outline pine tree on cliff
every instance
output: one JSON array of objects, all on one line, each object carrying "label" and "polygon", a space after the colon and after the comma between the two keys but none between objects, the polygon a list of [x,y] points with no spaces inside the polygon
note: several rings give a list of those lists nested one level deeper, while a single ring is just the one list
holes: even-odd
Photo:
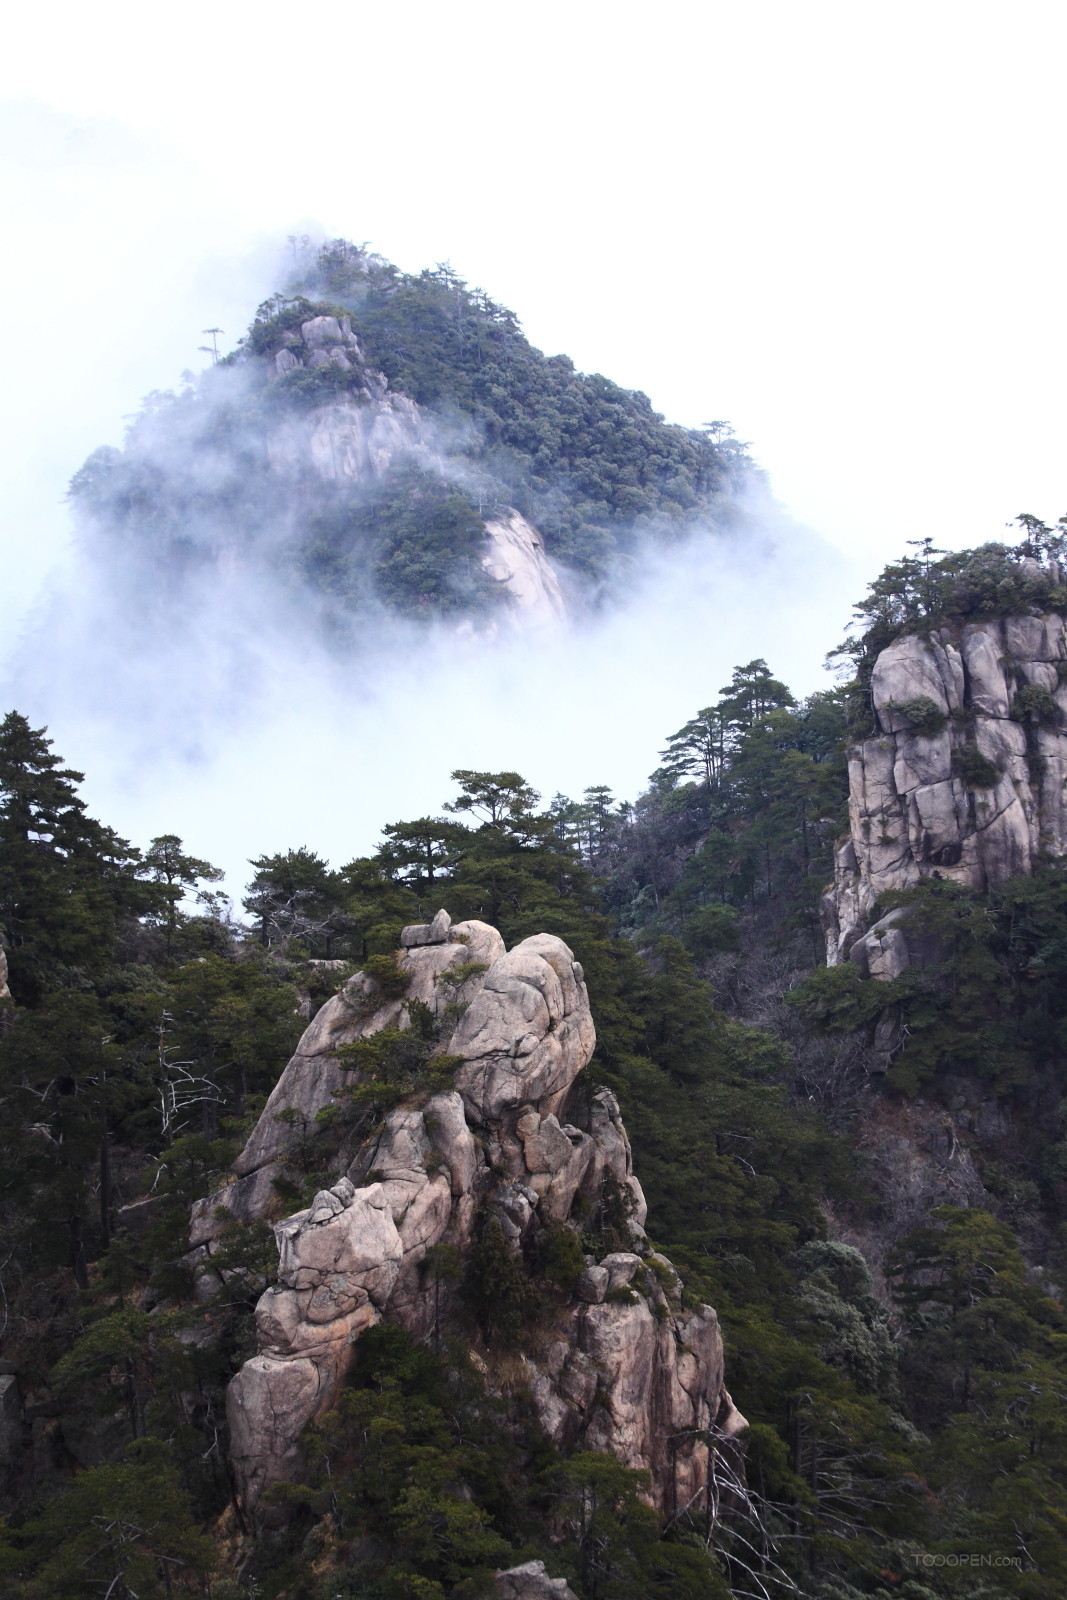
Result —
[{"label": "pine tree on cliff", "polygon": [[942,1206],[931,1212],[929,1223],[906,1237],[887,1259],[888,1275],[895,1288],[905,1337],[903,1375],[910,1402],[932,1436],[927,1466],[936,1480],[953,1486],[937,1507],[934,1521],[942,1539],[965,1532],[979,1547],[996,1550],[1036,1567],[1023,1594],[1061,1595],[1067,1582],[1067,1513],[1063,1488],[1067,1473],[1067,1434],[1062,1402],[1067,1384],[1067,1322],[1061,1305],[1034,1282],[1011,1229],[984,1210]]},{"label": "pine tree on cliff", "polygon": [[131,1448],[126,1461],[96,1465],[80,1473],[47,1506],[41,1515],[11,1533],[0,1533],[0,1582],[6,1595],[65,1596],[107,1595],[113,1600],[156,1600],[183,1595],[203,1595],[215,1559],[210,1539],[195,1525],[191,1498],[162,1441],[146,1437]]}]

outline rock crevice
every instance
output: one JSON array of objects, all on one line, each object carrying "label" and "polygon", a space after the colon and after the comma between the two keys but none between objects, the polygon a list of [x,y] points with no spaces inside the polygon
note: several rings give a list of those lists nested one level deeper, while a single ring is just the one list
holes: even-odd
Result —
[{"label": "rock crevice", "polygon": [[[581,965],[558,937],[537,934],[506,952],[498,932],[479,921],[453,925],[443,911],[429,924],[405,929],[397,963],[408,985],[404,999],[385,998],[366,974],[357,974],[311,1023],[236,1164],[233,1182],[193,1210],[192,1254],[205,1274],[229,1213],[244,1220],[277,1214],[276,1176],[294,1169],[296,1152],[342,1083],[337,1048],[386,1027],[407,1026],[406,1000],[435,1008],[445,1028],[436,1048],[457,1059],[452,1089],[410,1096],[358,1150],[341,1152],[337,1180],[315,1195],[310,1206],[274,1224],[279,1253],[277,1279],[256,1306],[258,1351],[231,1381],[228,1398],[232,1456],[245,1504],[252,1512],[266,1487],[298,1471],[303,1428],[336,1403],[364,1330],[384,1318],[421,1339],[434,1335],[441,1306],[425,1275],[426,1252],[441,1244],[468,1255],[491,1217],[519,1263],[534,1259],[552,1232],[597,1215],[607,1198],[630,1247],[587,1260],[569,1299],[544,1330],[527,1339],[520,1359],[540,1426],[559,1447],[603,1450],[650,1474],[653,1498],[664,1510],[691,1501],[705,1490],[712,1439],[730,1438],[745,1426],[723,1385],[723,1342],[712,1307],[683,1308],[674,1268],[651,1250],[644,1232],[645,1204],[615,1097],[605,1088],[588,1094],[575,1084],[593,1053],[595,1034]],[[461,1007],[446,1011],[438,979],[457,965],[472,969],[454,989]]]},{"label": "rock crevice", "polygon": [[886,895],[938,876],[984,891],[1032,869],[1039,860],[1067,854],[1067,644],[1064,617],[1051,613],[941,626],[924,635],[903,635],[878,654],[870,684],[877,731],[849,750],[849,834],[836,851],[834,883],[823,900],[828,965],[851,959],[870,976],[891,979],[922,954],[900,910],[876,921],[878,902]]}]

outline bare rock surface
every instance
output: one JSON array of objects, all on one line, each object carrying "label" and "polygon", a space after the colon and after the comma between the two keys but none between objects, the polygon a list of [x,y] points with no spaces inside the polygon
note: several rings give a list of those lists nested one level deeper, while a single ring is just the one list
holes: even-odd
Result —
[{"label": "bare rock surface", "polygon": [[[443,910],[430,923],[404,929],[397,961],[408,981],[407,995],[435,1009],[444,1029],[436,1048],[458,1059],[452,1089],[409,1096],[357,1150],[340,1156],[338,1178],[304,1209],[273,1224],[279,1251],[277,1279],[262,1295],[255,1314],[259,1349],[231,1382],[228,1405],[234,1465],[245,1505],[252,1514],[265,1488],[297,1471],[304,1427],[335,1404],[364,1330],[383,1318],[424,1339],[437,1334],[441,1302],[425,1272],[426,1253],[440,1244],[468,1253],[492,1218],[517,1259],[536,1258],[549,1230],[578,1226],[571,1214],[594,1218],[608,1202],[630,1242],[586,1266],[569,1301],[524,1349],[525,1384],[543,1429],[563,1449],[601,1449],[650,1474],[653,1498],[664,1508],[701,1495],[707,1480],[709,1429],[727,1437],[745,1426],[723,1386],[723,1344],[713,1309],[681,1307],[679,1280],[669,1262],[651,1251],[644,1233],[645,1205],[615,1098],[606,1088],[584,1093],[578,1081],[594,1049],[595,1035],[581,966],[560,938],[536,934],[507,953],[497,931],[480,922],[453,923]],[[408,1022],[403,1000],[386,999],[359,973],[316,1016],[276,1087],[227,1187],[193,1209],[194,1264],[207,1267],[227,1212],[245,1220],[278,1213],[273,1178],[294,1156],[294,1138],[315,1138],[316,1112],[332,1103],[342,1073],[335,1053],[342,1043]],[[497,1578],[502,1596],[565,1596],[569,1591],[531,1564]],[[455,1022],[441,989],[466,1006]],[[458,965],[459,986],[438,980]]]},{"label": "bare rock surface", "polygon": [[[279,1079],[250,1138],[234,1163],[236,1182],[198,1205],[194,1213],[194,1243],[203,1243],[219,1225],[212,1222],[212,1211],[223,1205],[244,1220],[262,1213],[268,1181],[241,1183],[270,1166],[272,1177],[314,1129],[318,1114],[335,1104],[338,1091],[354,1079],[344,1071],[337,1050],[389,1026],[408,1026],[402,999],[385,1000],[375,979],[357,972],[317,1013]],[[453,967],[473,965],[491,966],[505,951],[499,933],[487,924],[474,920],[452,925],[445,912],[432,924],[404,930],[396,965],[409,982],[403,1000],[419,1000],[438,1015],[451,1000],[465,1001],[470,983],[444,990],[439,979]]]},{"label": "bare rock surface", "polygon": [[518,511],[509,508],[485,523],[489,547],[482,564],[489,576],[504,589],[510,602],[531,620],[549,624],[561,622],[566,616],[566,605],[559,579],[546,554],[540,534]]},{"label": "bare rock surface", "polygon": [[553,1579],[547,1575],[544,1563],[538,1559],[497,1573],[495,1579],[496,1593],[500,1600],[576,1600],[574,1593],[564,1578]]},{"label": "bare rock surface", "polygon": [[[348,319],[324,315],[306,320],[274,357],[274,380],[283,380],[301,369],[312,371],[334,367],[352,374],[352,390],[298,415],[288,413],[275,425],[268,440],[268,458],[275,473],[296,477],[308,471],[331,483],[374,484],[394,468],[409,461],[444,477],[448,467],[439,441],[411,397],[391,391],[383,374],[369,367]],[[486,575],[500,588],[512,613],[525,624],[554,625],[566,618],[567,607],[559,576],[546,551],[539,531],[514,508],[506,507],[484,522],[485,545],[481,563]]]},{"label": "bare rock surface", "polygon": [[829,965],[850,959],[872,978],[891,979],[917,960],[914,937],[900,913],[875,921],[879,898],[936,876],[985,890],[1032,870],[1041,858],[1061,858],[1067,851],[1067,643],[1063,616],[1052,613],[940,627],[925,635],[904,635],[881,652],[873,666],[871,692],[878,731],[849,751],[849,836],[836,850],[834,883],[822,902]]},{"label": "bare rock surface", "polygon": [[561,940],[539,934],[522,942],[494,963],[456,1031],[450,1048],[465,1059],[455,1079],[470,1115],[481,1124],[493,1123],[529,1102],[559,1104],[590,1057],[596,1041],[582,970]]}]

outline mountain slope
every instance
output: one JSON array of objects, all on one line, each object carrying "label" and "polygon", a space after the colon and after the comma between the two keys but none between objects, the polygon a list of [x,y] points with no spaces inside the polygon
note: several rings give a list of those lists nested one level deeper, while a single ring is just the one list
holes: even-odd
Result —
[{"label": "mountain slope", "polygon": [[[238,348],[178,394],[152,395],[130,429],[125,450],[97,450],[73,479],[72,492],[89,552],[104,566],[136,561],[141,582],[178,584],[227,564],[325,596],[338,623],[377,608],[414,618],[483,617],[504,605],[545,620],[561,611],[560,576],[573,601],[624,581],[626,559],[644,540],[675,539],[698,523],[729,524],[731,504],[752,471],[742,449],[717,426],[702,432],[666,424],[643,395],[576,372],[566,356],[546,357],[528,343],[513,315],[444,269],[409,277],[363,250],[338,242],[321,250],[290,289],[265,302]],[[521,552],[502,529],[522,527]]]}]

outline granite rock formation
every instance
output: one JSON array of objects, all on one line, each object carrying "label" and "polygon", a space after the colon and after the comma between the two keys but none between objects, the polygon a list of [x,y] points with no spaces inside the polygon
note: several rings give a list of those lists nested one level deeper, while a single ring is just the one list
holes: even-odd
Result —
[{"label": "granite rock formation", "polygon": [[[273,357],[276,378],[298,370],[333,366],[351,374],[356,387],[347,395],[298,415],[290,414],[275,426],[267,446],[272,470],[288,477],[310,471],[328,482],[370,483],[385,476],[391,468],[409,458],[438,473],[446,470],[440,444],[427,428],[415,400],[390,390],[385,375],[369,367],[347,317],[317,316],[286,335],[286,343]],[[556,623],[566,616],[566,605],[559,578],[546,553],[539,533],[516,509],[507,507],[485,522],[486,547],[481,564],[525,623]]]},{"label": "granite rock formation", "polygon": [[561,1447],[611,1451],[626,1465],[649,1471],[655,1503],[665,1508],[690,1503],[705,1490],[711,1437],[732,1438],[745,1426],[723,1384],[723,1343],[712,1307],[682,1308],[679,1279],[668,1261],[651,1250],[644,1232],[645,1205],[616,1101],[605,1088],[588,1093],[579,1078],[594,1049],[595,1033],[581,967],[562,940],[542,933],[506,952],[497,930],[475,920],[454,925],[443,910],[430,923],[404,929],[397,964],[407,986],[403,999],[383,998],[376,979],[360,972],[318,1013],[280,1079],[225,1188],[193,1209],[192,1257],[209,1282],[212,1256],[229,1213],[245,1220],[278,1215],[277,1177],[296,1171],[299,1146],[315,1134],[317,1113],[333,1103],[343,1075],[336,1051],[347,1042],[408,1023],[407,1006],[416,999],[435,1013],[443,1029],[436,1048],[455,1064],[451,1089],[408,1096],[361,1146],[336,1156],[337,1179],[304,1209],[275,1223],[279,1276],[257,1305],[258,1351],[232,1380],[228,1400],[233,1459],[245,1504],[252,1512],[264,1489],[297,1469],[304,1426],[335,1404],[364,1329],[384,1318],[422,1339],[434,1333],[440,1306],[423,1272],[427,1251],[440,1243],[468,1253],[486,1226],[496,1224],[517,1260],[529,1260],[548,1229],[565,1228],[609,1203],[629,1235],[629,1247],[587,1262],[569,1303],[522,1353],[523,1382],[546,1434]]},{"label": "granite rock formation", "polygon": [[837,851],[834,882],[823,903],[828,965],[851,959],[869,976],[888,980],[923,958],[922,941],[909,929],[906,907],[876,917],[880,898],[937,876],[984,891],[1032,869],[1041,858],[1061,858],[1067,851],[1067,644],[1064,617],[1053,612],[950,625],[898,638],[876,657],[870,688],[878,730],[849,751],[850,832]]},{"label": "granite rock formation", "polygon": [[483,567],[493,580],[504,587],[512,604],[531,622],[558,623],[565,618],[567,609],[563,591],[557,574],[545,552],[540,534],[518,511],[508,508],[484,524],[490,547],[483,559]]},{"label": "granite rock formation", "polygon": [[530,1562],[496,1573],[495,1586],[498,1600],[577,1600],[564,1578],[553,1579],[547,1575],[543,1561]]}]

